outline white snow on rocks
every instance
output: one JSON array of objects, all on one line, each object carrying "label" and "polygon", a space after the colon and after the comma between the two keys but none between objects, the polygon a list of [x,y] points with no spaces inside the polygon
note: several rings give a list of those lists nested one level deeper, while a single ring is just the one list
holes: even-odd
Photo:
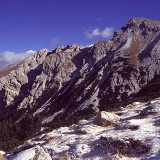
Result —
[{"label": "white snow on rocks", "polygon": [[131,45],[132,41],[132,37],[129,37],[123,46],[122,49],[124,49],[124,50],[129,48]]},{"label": "white snow on rocks", "polygon": [[48,153],[45,152],[43,148],[37,145],[35,147],[28,149],[25,150],[20,152],[15,155],[13,155],[13,156],[8,159],[11,160],[9,159],[13,160],[52,160]]},{"label": "white snow on rocks", "polygon": [[[87,120],[82,120],[78,123],[73,125],[69,127],[63,127],[56,129],[51,132],[38,136],[30,140],[26,143],[16,149],[17,153],[6,153],[7,159],[12,160],[34,160],[36,152],[34,148],[38,146],[43,154],[42,155],[46,154],[50,159],[57,160],[143,160],[141,159],[150,160],[159,160],[160,158],[160,110],[156,107],[160,105],[160,97],[148,103],[141,103],[139,102],[128,105],[126,108],[113,113],[120,117],[120,122],[113,125],[102,126],[94,124],[94,118]],[[143,110],[147,110],[148,107],[153,109],[156,108],[156,112],[147,112],[147,114],[141,114]],[[42,156],[37,160],[48,160]],[[25,149],[27,145],[28,149]]]}]

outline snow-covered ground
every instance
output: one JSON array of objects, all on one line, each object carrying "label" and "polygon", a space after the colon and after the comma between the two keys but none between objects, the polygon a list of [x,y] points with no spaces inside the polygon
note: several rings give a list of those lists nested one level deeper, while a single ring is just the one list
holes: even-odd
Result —
[{"label": "snow-covered ground", "polygon": [[147,103],[142,103],[136,102],[127,106],[127,107],[115,112],[115,114],[119,115],[121,119],[119,123],[117,124],[106,126],[99,126],[94,123],[94,118],[87,120],[82,120],[77,124],[75,124],[69,127],[62,127],[53,131],[36,137],[26,142],[21,146],[16,149],[10,153],[3,154],[10,160],[72,160],[143,160],[160,160],[160,98],[159,98]]}]

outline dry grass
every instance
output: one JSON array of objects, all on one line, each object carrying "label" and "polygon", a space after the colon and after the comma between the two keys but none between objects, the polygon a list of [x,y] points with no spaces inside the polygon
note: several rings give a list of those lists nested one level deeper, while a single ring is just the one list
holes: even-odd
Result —
[{"label": "dry grass", "polygon": [[47,137],[46,141],[45,139],[45,144],[47,144],[52,141],[57,139],[59,137],[49,136],[51,137]]},{"label": "dry grass", "polygon": [[108,151],[109,152],[114,154],[118,154],[130,157],[133,157],[138,156],[142,154],[147,153],[151,150],[152,146],[151,143],[145,142],[144,140],[144,142],[140,140],[131,138],[125,140],[115,139],[111,138],[113,137],[106,137],[108,138],[102,137],[106,142],[106,148]]},{"label": "dry grass", "polygon": [[127,51],[129,54],[129,64],[135,66],[136,69],[138,66],[138,55],[140,48],[140,40],[138,40],[134,41],[136,40],[132,41],[131,45],[127,50]]},{"label": "dry grass", "polygon": [[80,129],[76,131],[78,134],[82,134],[83,135],[88,133],[84,130]]},{"label": "dry grass", "polygon": [[5,156],[0,155],[0,160],[7,160],[3,157]]},{"label": "dry grass", "polygon": [[130,47],[127,49],[128,52],[133,55],[137,55],[139,51],[140,47],[140,40],[133,40]]},{"label": "dry grass", "polygon": [[7,75],[13,70],[17,70],[23,62],[24,61],[20,62],[17,64],[16,65],[12,64],[9,65],[4,68],[0,69],[0,78]]},{"label": "dry grass", "polygon": [[53,159],[56,160],[68,160],[69,158],[69,154],[66,150],[66,152],[61,153],[63,154],[58,155],[58,157]]}]

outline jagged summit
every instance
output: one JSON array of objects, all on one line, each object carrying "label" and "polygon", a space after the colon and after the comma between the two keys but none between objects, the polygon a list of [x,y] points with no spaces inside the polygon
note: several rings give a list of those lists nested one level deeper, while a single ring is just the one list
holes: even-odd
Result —
[{"label": "jagged summit", "polygon": [[130,19],[128,23],[132,22],[131,23],[133,22],[137,24],[138,25],[139,25],[144,22],[145,22],[152,25],[160,25],[160,22],[158,21],[146,18],[139,17],[135,17],[131,19],[131,21]]},{"label": "jagged summit", "polygon": [[158,21],[153,20],[145,18],[131,18],[133,19],[129,20],[127,24],[125,25],[127,26],[123,26],[121,29],[123,32],[127,30],[132,29],[133,32],[139,29],[144,30],[146,30],[150,32],[152,31],[154,32],[158,32],[160,29],[160,22]]},{"label": "jagged summit", "polygon": [[84,48],[82,45],[79,45],[75,43],[71,45],[67,45],[66,47],[62,45],[60,46],[59,46],[52,51],[52,53],[64,52],[75,51],[79,51]]}]

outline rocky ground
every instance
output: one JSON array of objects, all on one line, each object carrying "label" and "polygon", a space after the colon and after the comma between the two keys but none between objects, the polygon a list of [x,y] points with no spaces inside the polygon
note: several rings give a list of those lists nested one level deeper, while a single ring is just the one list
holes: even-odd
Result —
[{"label": "rocky ground", "polygon": [[48,133],[40,135],[34,138],[27,141],[22,145],[10,152],[6,153],[1,152],[6,159],[11,160],[75,160],[142,160],[159,160],[160,158],[160,98],[156,99],[146,103],[135,102],[121,109],[110,114],[106,112],[100,112],[97,116],[92,118],[89,120],[82,120],[78,123],[68,127],[62,127],[54,130]]}]

